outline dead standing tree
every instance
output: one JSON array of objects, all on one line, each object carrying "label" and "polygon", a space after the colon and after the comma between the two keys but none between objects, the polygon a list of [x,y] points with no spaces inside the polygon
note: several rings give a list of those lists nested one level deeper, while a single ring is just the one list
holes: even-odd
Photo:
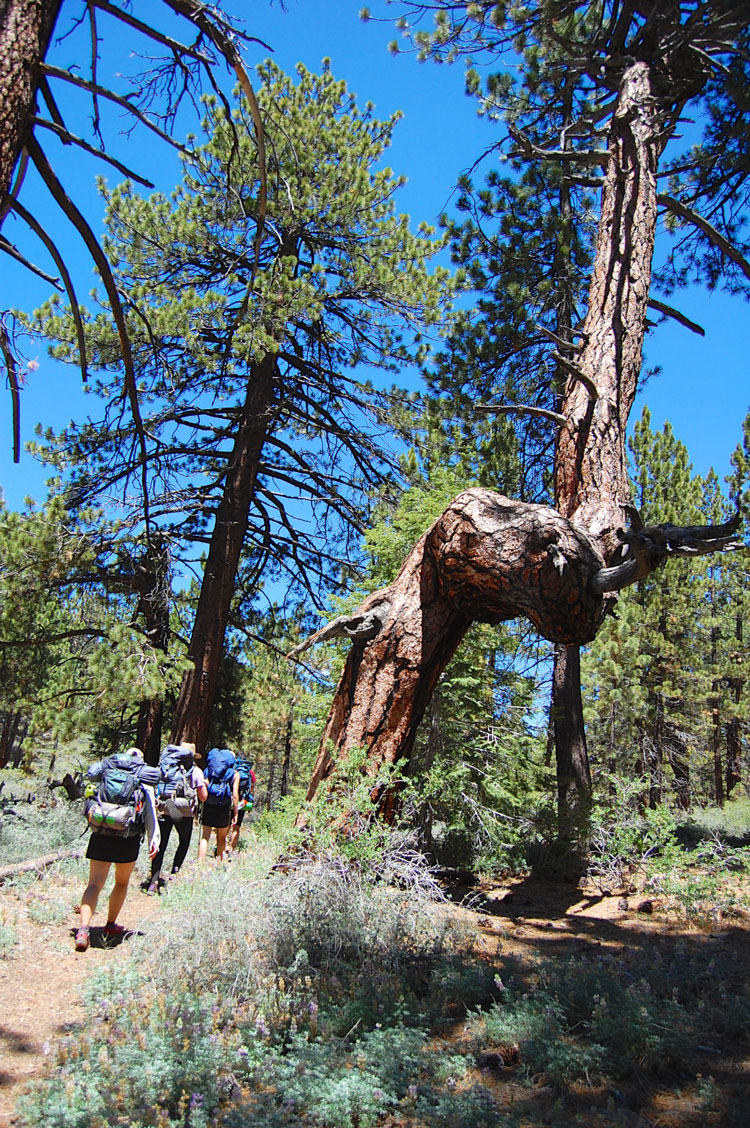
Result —
[{"label": "dead standing tree", "polygon": [[[594,639],[619,590],[645,576],[669,556],[705,553],[738,546],[733,537],[739,522],[717,527],[642,527],[631,500],[625,449],[626,426],[640,375],[658,207],[656,175],[666,136],[664,111],[652,87],[652,69],[639,60],[624,69],[609,130],[596,252],[587,312],[574,360],[564,360],[568,377],[560,411],[555,477],[558,510],[517,502],[487,490],[472,489],[460,495],[414,547],[393,585],[370,596],[353,616],[337,620],[297,649],[330,634],[348,634],[354,642],[336,691],[307,796],[311,801],[322,781],[334,777],[339,764],[355,747],[367,750],[366,773],[375,781],[385,766],[409,759],[416,731],[438,678],[473,620],[495,622],[527,616],[543,636],[577,656],[577,647]],[[567,776],[558,770],[561,840],[574,843],[580,820],[586,817],[590,787],[583,731],[577,760],[575,738],[568,741],[571,756]],[[390,818],[396,797],[391,789],[373,786],[373,809]],[[577,678],[577,668],[562,665],[562,678]]]}]

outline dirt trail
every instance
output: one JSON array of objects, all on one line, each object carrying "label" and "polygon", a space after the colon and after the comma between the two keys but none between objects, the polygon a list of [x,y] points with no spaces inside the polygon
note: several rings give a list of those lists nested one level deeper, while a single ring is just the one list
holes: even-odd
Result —
[{"label": "dirt trail", "polygon": [[[87,977],[95,970],[119,958],[120,947],[103,947],[96,927],[105,921],[101,910],[94,919],[91,948],[85,953],[75,953],[72,942],[76,919],[72,906],[82,890],[84,874],[81,870],[80,881],[49,874],[30,884],[0,887],[0,924],[13,929],[20,939],[10,953],[0,959],[0,1128],[14,1128],[16,1103],[26,1083],[42,1077],[53,1064],[56,1042],[85,1017],[79,990]],[[677,945],[698,945],[708,960],[734,961],[737,974],[750,974],[750,919],[735,920],[710,931],[687,928],[670,919],[655,906],[647,912],[637,912],[643,899],[520,880],[495,888],[453,887],[449,910],[474,930],[477,954],[491,958],[501,951],[503,958],[527,963],[554,953],[568,958],[591,951],[608,952],[642,950],[647,963],[655,941],[665,953]],[[169,910],[169,899],[147,898],[133,881],[120,921],[135,933],[124,944],[138,943],[137,935],[157,926],[159,916]],[[697,1128],[692,1112],[679,1107],[672,1096],[663,1108],[653,1108],[648,1119],[618,1119],[617,1124],[659,1124],[664,1128]],[[750,1062],[733,1063],[726,1081],[732,1088],[746,1084]],[[590,1124],[612,1123],[595,1119]]]},{"label": "dirt trail", "polygon": [[[8,956],[0,959],[0,1128],[10,1128],[14,1123],[13,1110],[23,1087],[31,1080],[42,1076],[50,1065],[55,1042],[82,1020],[84,1013],[80,995],[81,984],[92,972],[117,956],[117,950],[102,944],[98,927],[104,923],[104,915],[100,910],[94,919],[91,948],[86,953],[75,953],[73,935],[77,918],[73,911],[74,898],[82,891],[85,877],[83,869],[77,887],[65,885],[62,893],[69,893],[70,912],[63,924],[41,924],[33,919],[34,888],[16,891],[11,888],[0,888],[0,920],[11,918],[18,940]],[[120,918],[122,924],[136,933],[152,926],[161,903],[142,894],[136,886],[130,890]],[[53,878],[45,878],[36,885],[40,894]],[[137,935],[132,935],[124,943],[137,942]],[[101,905],[106,909],[107,885]]]}]

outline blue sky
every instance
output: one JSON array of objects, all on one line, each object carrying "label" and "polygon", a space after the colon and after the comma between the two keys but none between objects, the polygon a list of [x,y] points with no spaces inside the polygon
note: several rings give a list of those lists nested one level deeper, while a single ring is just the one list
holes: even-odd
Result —
[{"label": "blue sky", "polygon": [[[254,4],[245,29],[268,43],[278,64],[289,72],[299,60],[313,71],[329,56],[334,76],[345,79],[361,103],[372,101],[380,118],[403,110],[388,160],[396,172],[409,178],[397,205],[416,221],[434,221],[443,210],[450,210],[455,181],[497,137],[495,127],[476,117],[475,103],[464,95],[462,68],[418,63],[414,55],[391,56],[386,45],[396,36],[391,25],[358,19],[357,6],[344,0],[288,0],[286,9],[262,1]],[[662,374],[649,382],[632,415],[633,422],[647,402],[655,429],[669,419],[678,438],[685,442],[696,471],[704,474],[712,465],[721,477],[729,471],[729,457],[740,439],[742,421],[750,407],[748,306],[740,299],[695,290],[678,295],[673,303],[707,330],[703,339],[673,322],[660,326],[647,340],[647,364],[661,366]],[[29,372],[22,396],[22,442],[31,438],[37,422],[59,428],[72,416],[86,415],[88,404],[76,371],[51,361],[38,346],[31,345],[27,357],[39,367]],[[101,229],[102,206],[93,186],[95,176],[105,174],[111,184],[122,178],[118,173],[45,139],[45,145],[59,174],[97,232]],[[46,472],[24,451],[19,466],[12,463],[10,399],[6,391],[0,412],[0,484],[9,505],[19,507],[27,494],[43,501]],[[107,135],[113,150],[130,166],[149,175],[161,190],[169,191],[179,178],[179,165],[172,153],[137,130],[129,139],[116,136],[117,124]],[[61,215],[58,221],[50,202],[37,207],[71,262],[82,300],[95,281],[86,252]],[[48,284],[34,280],[4,257],[2,264],[2,302],[31,309],[52,292]],[[127,64],[128,45],[118,35],[105,37],[99,79],[106,82]],[[4,235],[22,243],[30,256],[49,269],[43,252],[21,233],[19,224],[5,223]],[[21,198],[31,207],[42,198],[30,175]],[[251,45],[246,56],[251,66],[267,56],[267,50]],[[249,7],[240,0],[225,0],[225,9],[245,15]],[[62,63],[73,58],[75,39],[57,49]],[[85,131],[88,102],[79,109],[79,132]]]}]

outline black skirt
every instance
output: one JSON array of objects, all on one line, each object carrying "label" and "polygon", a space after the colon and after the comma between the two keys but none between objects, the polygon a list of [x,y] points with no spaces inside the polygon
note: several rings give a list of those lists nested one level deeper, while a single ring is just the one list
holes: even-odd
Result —
[{"label": "black skirt", "polygon": [[204,826],[215,828],[224,828],[230,825],[232,817],[232,804],[212,804],[208,802],[203,803],[201,821]]},{"label": "black skirt", "polygon": [[120,862],[128,863],[136,860],[140,849],[141,839],[139,835],[127,836],[108,835],[95,832],[91,834],[85,856],[89,859],[116,863]]}]

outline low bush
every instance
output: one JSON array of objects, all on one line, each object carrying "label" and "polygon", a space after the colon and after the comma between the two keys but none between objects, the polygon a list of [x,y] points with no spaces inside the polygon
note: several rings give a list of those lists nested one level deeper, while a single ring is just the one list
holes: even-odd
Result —
[{"label": "low bush", "polygon": [[32,797],[32,802],[25,798],[10,796],[4,788],[0,798],[0,856],[6,864],[29,859],[33,856],[41,856],[77,844],[85,825],[81,803],[61,799]]}]

